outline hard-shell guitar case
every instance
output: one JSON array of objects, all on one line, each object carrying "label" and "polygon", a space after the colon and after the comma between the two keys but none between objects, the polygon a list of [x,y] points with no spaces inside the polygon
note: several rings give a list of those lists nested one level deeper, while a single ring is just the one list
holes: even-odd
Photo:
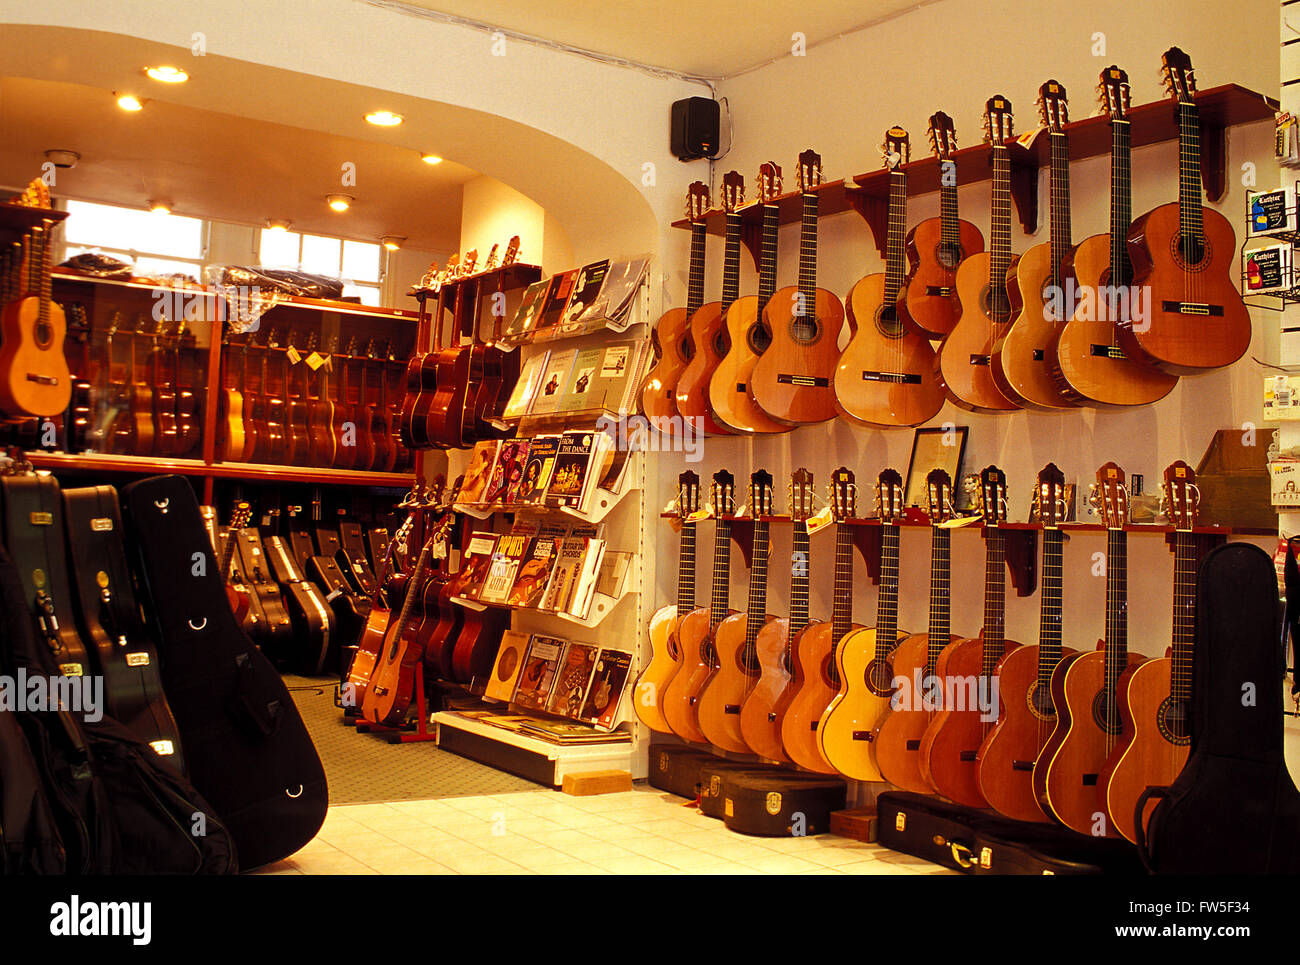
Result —
[{"label": "hard-shell guitar case", "polygon": [[[1148,788],[1136,803],[1139,847],[1148,866],[1158,874],[1294,874],[1300,871],[1300,796],[1284,761],[1282,689],[1284,677],[1280,607],[1275,566],[1268,554],[1253,544],[1229,543],[1208,553],[1199,568],[1188,762],[1170,787]],[[1144,830],[1140,819],[1150,797],[1157,800]]]},{"label": "hard-shell guitar case", "polygon": [[298,672],[313,675],[322,673],[331,653],[336,661],[338,642],[335,630],[335,618],[321,591],[312,583],[305,580],[291,551],[282,537],[272,536],[263,540],[267,560],[272,575],[281,587],[294,630],[294,641],[288,664]]},{"label": "hard-shell guitar case", "polygon": [[775,770],[748,769],[725,774],[722,780],[723,822],[729,830],[751,835],[770,837],[808,836],[829,832],[830,813],[845,808],[847,789],[844,780],[828,775]]},{"label": "hard-shell guitar case", "polygon": [[651,786],[683,798],[694,799],[701,794],[701,766],[719,760],[716,756],[704,750],[683,745],[660,744],[652,747],[649,752],[650,762],[648,780]]},{"label": "hard-shell guitar case", "polygon": [[290,856],[315,836],[324,819],[329,801],[325,774],[314,745],[280,676],[235,623],[191,486],[183,477],[171,475],[140,480],[123,488],[123,512],[132,559],[138,564],[146,615],[156,632],[165,688],[179,728],[193,785],[209,800],[234,836],[242,869],[254,868]]}]

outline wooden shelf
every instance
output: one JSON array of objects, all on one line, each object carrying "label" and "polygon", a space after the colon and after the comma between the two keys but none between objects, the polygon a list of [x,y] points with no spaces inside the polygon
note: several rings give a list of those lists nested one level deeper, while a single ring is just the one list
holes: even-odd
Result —
[{"label": "wooden shelf", "polygon": [[211,468],[200,459],[182,459],[159,457],[148,457],[100,453],[83,453],[79,454],[53,453],[31,450],[25,454],[34,467],[58,472],[117,473],[146,474],[176,474],[196,476],[208,475]]},{"label": "wooden shelf", "polygon": [[67,212],[54,209],[32,207],[9,202],[0,202],[0,240],[9,241],[19,240],[33,227],[41,225],[46,221],[61,222],[68,216]]},{"label": "wooden shelf", "polygon": [[215,463],[205,467],[205,473],[218,478],[233,478],[257,481],[317,483],[364,486],[375,486],[410,489],[416,479],[413,473],[378,472],[246,463]]},{"label": "wooden shelf", "polygon": [[[1208,200],[1217,203],[1225,191],[1226,143],[1224,132],[1229,127],[1272,118],[1279,106],[1276,100],[1233,83],[1202,91],[1195,96],[1199,112],[1202,180]],[[838,181],[824,183],[818,190],[820,216],[829,216],[852,208],[862,215],[871,229],[881,256],[885,256],[890,173],[883,168],[853,177],[851,185]],[[1039,226],[1037,171],[1050,161],[1049,138],[1039,136],[1027,148],[1017,142],[1010,147],[1012,191],[1022,229],[1031,235]],[[1132,148],[1176,140],[1179,133],[1173,101],[1164,99],[1130,108],[1130,136]],[[1071,162],[1109,154],[1112,143],[1108,117],[1096,115],[1067,124]],[[959,150],[953,155],[959,188],[989,180],[992,172],[990,148],[981,144]],[[909,197],[930,193],[939,189],[940,165],[934,156],[914,160],[906,165]],[[742,238],[757,263],[761,230],[762,206],[755,203],[742,208]],[[793,191],[778,198],[781,225],[797,223],[801,217],[801,195]],[[725,214],[721,209],[709,212],[706,222],[709,234],[725,236]],[[1028,118],[1036,119],[1035,107],[1021,104],[1021,129],[1029,129]],[[690,228],[689,220],[674,221],[673,227]]]},{"label": "wooden shelf", "polygon": [[[488,284],[488,291],[510,291],[530,285],[542,278],[542,270],[540,266],[515,262],[510,265],[496,268],[486,271],[480,271],[445,282],[443,287],[448,289],[449,297],[453,297],[457,288],[471,284]],[[413,287],[405,293],[414,298],[423,305],[428,299],[437,299],[438,289]]]},{"label": "wooden shelf", "polygon": [[34,467],[59,472],[94,473],[173,474],[258,481],[316,483],[397,488],[410,488],[414,481],[414,475],[409,473],[391,473],[239,463],[221,463],[209,464],[200,459],[181,459],[93,453],[74,454],[31,451],[26,454]]}]

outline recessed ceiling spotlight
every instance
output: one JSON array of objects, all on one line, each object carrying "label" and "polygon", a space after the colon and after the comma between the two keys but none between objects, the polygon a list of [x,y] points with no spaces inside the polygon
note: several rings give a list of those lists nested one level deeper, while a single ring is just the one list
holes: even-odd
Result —
[{"label": "recessed ceiling spotlight", "polygon": [[148,203],[150,212],[157,214],[171,214],[172,202],[163,200],[150,200]]},{"label": "recessed ceiling spotlight", "polygon": [[119,95],[115,93],[117,104],[122,110],[130,112],[137,112],[143,109],[143,101],[138,97],[131,94],[123,94]]},{"label": "recessed ceiling spotlight", "polygon": [[404,119],[402,115],[385,110],[381,110],[367,113],[364,118],[371,124],[379,126],[396,126],[402,123]]},{"label": "recessed ceiling spotlight", "polygon": [[406,236],[387,235],[381,238],[381,244],[388,250],[395,251],[400,249],[402,242],[406,241]]},{"label": "recessed ceiling spotlight", "polygon": [[265,227],[270,230],[280,232],[287,232],[293,222],[281,219],[268,219],[265,223]]},{"label": "recessed ceiling spotlight", "polygon": [[164,83],[175,84],[183,83],[189,79],[188,73],[183,69],[169,65],[162,65],[143,68],[146,75],[153,79]]},{"label": "recessed ceiling spotlight", "polygon": [[80,154],[74,151],[65,149],[51,149],[44,152],[44,156],[58,168],[67,169],[73,168],[80,159]]},{"label": "recessed ceiling spotlight", "polygon": [[442,163],[444,159],[437,155],[429,153],[425,153],[421,155],[421,160],[425,163],[431,165],[436,165]]},{"label": "recessed ceiling spotlight", "polygon": [[328,205],[331,209],[337,212],[342,212],[347,211],[354,200],[352,196],[344,194],[333,194],[326,197]]}]

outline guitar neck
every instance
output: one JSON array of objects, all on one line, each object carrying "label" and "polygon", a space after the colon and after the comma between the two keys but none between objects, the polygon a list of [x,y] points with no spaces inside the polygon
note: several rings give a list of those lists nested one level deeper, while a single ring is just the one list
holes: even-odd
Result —
[{"label": "guitar neck", "polygon": [[907,179],[905,171],[895,170],[891,175],[891,180],[887,242],[887,255],[884,296],[883,301],[885,306],[893,306],[902,287],[905,271],[904,239],[906,231]]},{"label": "guitar neck", "polygon": [[793,529],[793,556],[790,589],[790,604],[789,633],[787,639],[787,647],[792,641],[794,636],[807,625],[809,617],[809,556],[810,540],[805,522],[795,522]]},{"label": "guitar neck", "polygon": [[731,520],[718,519],[716,523],[710,615],[710,629],[715,629],[728,614],[729,606],[731,543]]},{"label": "guitar neck", "polygon": [[898,524],[886,523],[882,527],[882,540],[875,640],[877,661],[885,661],[897,642],[897,629],[900,531]]},{"label": "guitar neck", "polygon": [[933,673],[940,653],[949,642],[950,630],[950,569],[951,565],[950,530],[940,526],[933,526],[931,545],[931,572],[928,641],[927,672]]},{"label": "guitar neck", "polygon": [[1006,276],[1011,263],[1011,217],[1010,164],[1007,146],[1001,143],[992,145],[991,215],[989,296],[990,300],[989,315],[995,321],[1002,322],[1008,320],[1011,312],[1006,283]]},{"label": "guitar neck", "polygon": [[702,223],[692,223],[691,229],[692,235],[690,253],[688,285],[687,313],[688,317],[694,314],[703,304],[706,242],[706,224]]},{"label": "guitar neck", "polygon": [[1062,650],[1062,585],[1063,539],[1062,530],[1053,527],[1044,529],[1042,533],[1043,543],[1040,611],[1038,681],[1040,688],[1049,688],[1053,670],[1061,658]]},{"label": "guitar neck", "polygon": [[746,619],[746,648],[752,648],[759,632],[765,622],[767,589],[767,576],[769,545],[769,523],[755,519],[753,526],[753,542],[751,560],[750,580]]},{"label": "guitar neck", "polygon": [[1179,134],[1179,163],[1180,185],[1179,195],[1180,213],[1180,227],[1184,237],[1203,239],[1203,227],[1199,138],[1199,115],[1195,103],[1180,102],[1178,106]]},{"label": "guitar neck", "polygon": [[810,316],[814,315],[815,295],[817,284],[817,243],[818,195],[812,192],[805,192],[802,196],[802,214],[800,246],[799,282],[798,287],[806,313]]},{"label": "guitar neck", "polygon": [[1127,253],[1126,237],[1131,221],[1131,164],[1130,123],[1125,117],[1111,120],[1112,137],[1110,247],[1110,285],[1115,287],[1128,286],[1132,276],[1131,263]]},{"label": "guitar neck", "polygon": [[1175,548],[1172,638],[1171,697],[1177,701],[1189,701],[1191,697],[1192,673],[1192,658],[1195,638],[1196,574],[1196,554],[1195,537],[1191,532],[1175,532]]},{"label": "guitar neck", "polygon": [[[940,207],[941,239],[944,244],[951,245],[957,245],[960,241],[957,188],[955,182],[951,184],[942,184],[940,190]],[[946,165],[956,165],[951,161],[942,161]]]},{"label": "guitar neck", "polygon": [[1071,225],[1068,135],[1063,132],[1051,131],[1050,135],[1051,141],[1049,183],[1050,190],[1051,258],[1051,283],[1063,291],[1062,265],[1071,248]]},{"label": "guitar neck", "polygon": [[695,572],[696,523],[683,520],[679,543],[679,574],[677,600],[677,610],[679,617],[695,609]]},{"label": "guitar neck", "polygon": [[986,563],[984,605],[982,675],[988,678],[992,675],[1005,650],[1005,534],[995,526],[986,528]]},{"label": "guitar neck", "polygon": [[759,318],[776,290],[777,272],[777,255],[779,220],[779,207],[774,204],[766,204],[762,208],[763,213],[757,313]]},{"label": "guitar neck", "polygon": [[729,212],[727,216],[722,289],[720,304],[721,313],[724,317],[730,307],[739,296],[740,280],[740,240],[742,217],[738,212]]},{"label": "guitar neck", "polygon": [[1109,529],[1107,536],[1106,645],[1106,693],[1115,694],[1119,677],[1127,665],[1127,546],[1126,533],[1121,529]]},{"label": "guitar neck", "polygon": [[832,609],[832,657],[836,645],[848,631],[852,623],[853,581],[853,540],[850,526],[843,524],[837,524],[834,575],[834,595]]}]

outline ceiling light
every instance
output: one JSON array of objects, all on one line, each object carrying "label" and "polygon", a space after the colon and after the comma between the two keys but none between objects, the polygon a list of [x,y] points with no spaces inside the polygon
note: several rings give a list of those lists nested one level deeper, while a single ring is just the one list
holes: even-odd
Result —
[{"label": "ceiling light", "polygon": [[337,212],[343,212],[348,210],[354,199],[352,196],[344,194],[333,194],[326,197],[328,205],[331,209]]},{"label": "ceiling light", "polygon": [[396,126],[402,123],[404,119],[402,115],[384,110],[371,112],[365,115],[365,119],[370,123],[379,126]]},{"label": "ceiling light", "polygon": [[150,213],[161,214],[170,214],[172,206],[171,202],[162,200],[151,200],[148,202]]},{"label": "ceiling light", "polygon": [[44,152],[44,156],[58,168],[69,169],[75,166],[80,159],[80,154],[74,151],[65,149],[51,149]]},{"label": "ceiling light", "polygon": [[292,222],[280,219],[268,219],[265,223],[265,227],[271,231],[284,232],[288,231]]},{"label": "ceiling light", "polygon": [[421,160],[425,163],[431,165],[436,165],[442,163],[443,158],[433,154],[425,153],[421,155]]},{"label": "ceiling light", "polygon": [[394,251],[399,250],[402,242],[406,241],[406,236],[401,236],[389,235],[381,237],[381,243],[387,250]]},{"label": "ceiling light", "polygon": [[187,81],[189,77],[187,72],[177,67],[168,65],[159,65],[161,66],[146,67],[145,72],[150,78],[164,83],[177,84]]},{"label": "ceiling light", "polygon": [[143,106],[143,101],[135,95],[127,94],[115,95],[117,99],[117,104],[122,110],[130,112],[137,112],[141,110]]}]

